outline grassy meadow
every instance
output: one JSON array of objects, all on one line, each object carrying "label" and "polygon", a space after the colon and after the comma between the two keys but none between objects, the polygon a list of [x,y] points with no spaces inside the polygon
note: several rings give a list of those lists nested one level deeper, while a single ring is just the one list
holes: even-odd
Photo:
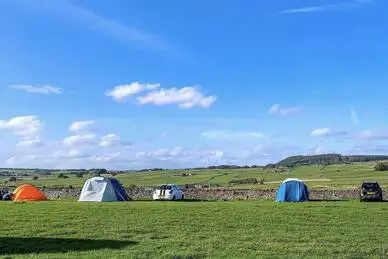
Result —
[{"label": "grassy meadow", "polygon": [[328,258],[381,258],[383,249],[388,247],[388,203],[362,203],[355,201],[314,202],[281,204],[270,201],[201,202],[136,202],[114,203],[84,203],[57,201],[22,203],[0,202],[0,256],[7,258],[169,258]]},{"label": "grassy meadow", "polygon": [[[373,180],[378,181],[383,186],[388,187],[388,172],[378,172],[374,171],[373,167],[375,163],[356,163],[352,164],[348,164],[325,166],[304,166],[291,169],[284,168],[267,170],[259,168],[252,169],[218,170],[171,170],[152,172],[138,172],[115,175],[125,186],[133,185],[140,186],[153,186],[166,183],[187,184],[208,184],[210,179],[211,186],[216,186],[233,188],[250,189],[258,188],[267,189],[272,189],[277,187],[282,180],[292,177],[296,177],[305,180],[311,189],[351,189],[358,188],[362,181],[367,180]],[[66,186],[81,187],[88,175],[80,178],[70,174],[68,179],[58,179],[57,173],[49,176],[39,175],[39,180],[33,180],[32,176],[24,177],[17,177],[21,180],[5,184],[7,177],[0,178],[0,184],[11,186],[16,186],[22,183],[31,183],[38,186]],[[234,179],[256,178],[259,180],[264,179],[264,184],[248,185],[232,185],[228,183]],[[182,173],[191,174],[191,176],[182,176]]]}]

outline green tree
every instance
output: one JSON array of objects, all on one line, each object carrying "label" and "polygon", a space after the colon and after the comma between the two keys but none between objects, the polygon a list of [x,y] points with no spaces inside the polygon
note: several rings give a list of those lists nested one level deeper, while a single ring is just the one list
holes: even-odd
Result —
[{"label": "green tree", "polygon": [[79,172],[75,174],[77,176],[75,177],[82,178],[83,177],[83,173]]},{"label": "green tree", "polygon": [[17,180],[17,178],[15,177],[11,177],[7,180],[10,182],[16,182]]},{"label": "green tree", "polygon": [[388,165],[384,163],[380,162],[378,162],[375,166],[375,168],[374,166],[375,171],[384,171],[388,170]]}]

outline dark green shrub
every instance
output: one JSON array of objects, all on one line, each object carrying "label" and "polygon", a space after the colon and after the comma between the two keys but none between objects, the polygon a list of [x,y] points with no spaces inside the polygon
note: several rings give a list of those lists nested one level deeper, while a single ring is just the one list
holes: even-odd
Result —
[{"label": "dark green shrub", "polygon": [[374,166],[375,171],[387,171],[388,169],[388,165],[384,163],[380,162],[378,162],[375,166],[375,168]]},{"label": "dark green shrub", "polygon": [[10,182],[16,182],[17,180],[17,178],[15,177],[11,177],[7,180]]},{"label": "dark green shrub", "polygon": [[83,173],[79,173],[81,172],[75,174],[75,176],[79,178],[83,178]]},{"label": "dark green shrub", "polygon": [[248,178],[244,179],[236,179],[229,182],[229,184],[257,184],[259,183],[257,179],[255,178]]}]

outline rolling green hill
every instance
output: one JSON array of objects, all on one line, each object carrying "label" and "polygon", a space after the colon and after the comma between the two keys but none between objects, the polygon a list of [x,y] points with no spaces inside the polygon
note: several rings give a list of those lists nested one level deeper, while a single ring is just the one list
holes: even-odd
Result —
[{"label": "rolling green hill", "polygon": [[388,160],[388,156],[368,156],[364,155],[352,156],[343,156],[339,154],[322,154],[324,155],[301,156],[292,156],[280,161],[277,165],[282,166],[292,167],[304,165],[317,165],[315,164],[325,165],[342,164],[362,162],[370,162],[377,161]]},{"label": "rolling green hill", "polygon": [[[152,187],[159,184],[172,183],[183,185],[190,184],[195,184],[208,185],[210,181],[211,187],[224,187],[240,189],[276,189],[280,182],[287,178],[291,178],[295,177],[306,181],[310,188],[315,189],[353,189],[358,188],[362,181],[366,181],[370,180],[377,181],[388,188],[388,171],[375,171],[374,166],[377,162],[365,162],[363,163],[340,164],[324,166],[320,165],[314,165],[300,166],[292,168],[282,167],[264,169],[264,168],[231,169],[223,170],[219,169],[207,170],[168,170],[148,172],[121,173],[113,176],[118,179],[127,187],[131,185]],[[69,178],[58,178],[58,174],[44,175],[38,175],[38,180],[33,180],[33,175],[25,176],[18,176],[17,181],[9,182],[9,177],[6,176],[0,177],[0,185],[5,186],[16,186],[22,183],[31,183],[40,187],[65,186],[81,187],[85,180],[93,176],[88,174],[78,178],[75,174],[68,173],[64,174]],[[258,180],[258,184],[233,184],[239,180],[253,178]],[[106,176],[112,177],[112,175],[108,174]],[[263,184],[259,183],[263,180]]]}]

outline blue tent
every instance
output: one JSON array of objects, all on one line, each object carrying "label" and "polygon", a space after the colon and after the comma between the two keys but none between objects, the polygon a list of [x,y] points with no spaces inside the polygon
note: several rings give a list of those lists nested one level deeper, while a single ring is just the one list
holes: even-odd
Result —
[{"label": "blue tent", "polygon": [[309,191],[307,185],[304,184],[304,182],[298,179],[288,179],[284,181],[283,182],[279,188],[276,195],[276,201],[279,202],[299,202],[308,201],[309,199]]}]

